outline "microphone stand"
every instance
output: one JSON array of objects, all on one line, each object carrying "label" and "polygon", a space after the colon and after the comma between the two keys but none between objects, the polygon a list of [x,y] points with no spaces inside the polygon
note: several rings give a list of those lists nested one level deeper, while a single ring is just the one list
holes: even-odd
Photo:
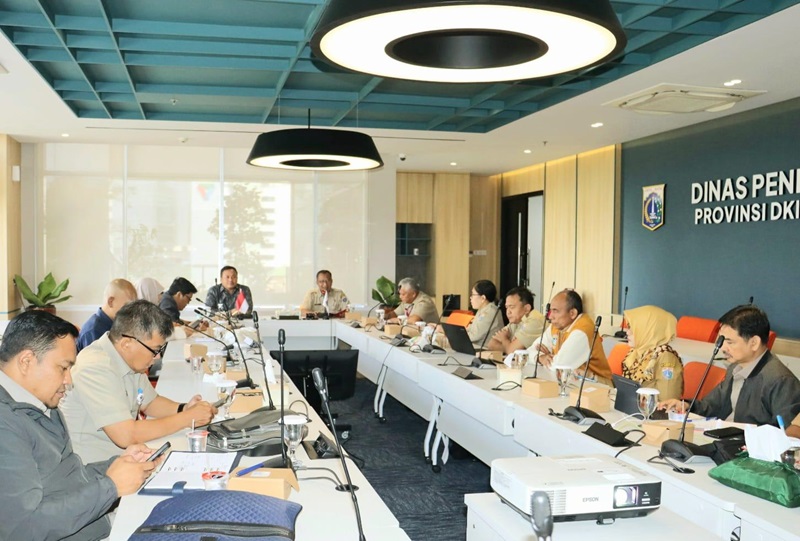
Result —
[{"label": "microphone stand", "polygon": [[[724,336],[720,335],[717,339],[715,345],[712,355],[709,361],[695,393],[685,413],[681,429],[678,440],[672,439],[664,441],[661,446],[660,455],[673,459],[683,463],[700,462],[707,462],[711,460],[711,452],[702,446],[692,443],[684,441],[687,422],[689,413],[692,409],[699,395],[701,389],[706,379],[714,360],[718,353],[724,340]],[[689,469],[683,468],[688,471],[681,471],[678,473],[694,473],[694,471]]]},{"label": "microphone stand", "polygon": [[[237,381],[237,388],[248,387],[252,389],[257,388],[251,377],[244,354],[233,326],[228,319],[231,329],[231,334],[233,335],[235,343],[238,349],[242,359],[242,364],[244,365],[246,373],[246,378]],[[205,318],[217,325],[225,329],[225,326],[220,324],[198,309],[195,309],[195,312]],[[231,360],[230,355],[228,355],[228,360]],[[206,336],[210,336],[204,333]]]},{"label": "microphone stand", "polygon": [[[359,541],[366,541],[363,529],[358,501],[355,492],[359,488],[352,484],[344,453],[336,430],[333,428],[332,431],[347,482],[347,485],[339,485],[335,488],[340,491],[346,491],[350,492],[353,502],[359,534]],[[312,371],[312,377],[316,388],[319,394],[326,414],[331,425],[331,427],[335,427],[330,409],[327,386],[320,368],[314,368]]]},{"label": "microphone stand", "polygon": [[539,359],[541,351],[541,347],[543,339],[544,334],[547,328],[549,321],[550,303],[547,303],[545,311],[545,323],[541,334],[539,340],[540,346],[537,350],[535,361],[535,366],[534,370],[533,379],[537,378],[539,362]]},{"label": "microphone stand", "polygon": [[256,311],[252,311],[252,315],[254,324],[257,333],[258,343],[258,348],[264,379],[264,387],[266,390],[269,404],[268,405],[268,410],[276,410],[269,387],[269,381],[267,375],[266,364],[263,353],[263,344],[261,340],[258,319],[258,315]]},{"label": "microphone stand", "polygon": [[589,363],[591,356],[597,337],[602,318],[601,316],[597,316],[595,323],[593,338],[591,342],[589,356],[586,362],[586,368],[580,386],[575,406],[569,406],[564,410],[563,417],[580,425],[588,425],[597,422],[605,423],[605,419],[594,411],[580,407],[583,387],[589,370]]},{"label": "microphone stand", "polygon": [[626,339],[627,337],[626,333],[623,328],[624,322],[624,312],[626,308],[627,297],[628,291],[627,285],[624,289],[624,293],[623,308],[622,312],[623,314],[623,318],[621,323],[620,330],[615,333],[613,337],[621,339]]},{"label": "microphone stand", "polygon": [[230,347],[224,341],[220,340],[214,336],[193,328],[188,324],[180,320],[181,325],[188,328],[193,332],[198,333],[219,343],[223,346],[223,350],[226,356],[226,362],[231,362],[230,351]]},{"label": "microphone stand", "polygon": [[[476,354],[471,363],[471,367],[480,368],[484,364],[494,364],[491,362],[486,362],[479,356],[484,347],[489,336],[489,332],[487,332],[481,344],[479,349]],[[493,317],[490,323],[489,330],[491,331],[498,315],[501,311],[504,303],[501,299],[498,304],[498,308]]]},{"label": "microphone stand", "polygon": [[[426,353],[431,353],[435,351],[444,351],[444,349],[440,347],[433,344],[434,335],[431,335],[431,344],[425,344],[420,350]],[[435,330],[441,323],[444,313],[447,309],[452,301],[453,297],[452,295],[448,295],[444,304],[442,311],[434,328],[434,333],[435,335]]]}]

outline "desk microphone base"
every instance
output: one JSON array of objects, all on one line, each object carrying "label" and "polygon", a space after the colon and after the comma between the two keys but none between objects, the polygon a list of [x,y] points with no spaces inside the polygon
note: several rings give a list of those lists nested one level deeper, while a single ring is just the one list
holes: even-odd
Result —
[{"label": "desk microphone base", "polygon": [[662,443],[661,450],[661,454],[669,458],[682,463],[691,464],[713,464],[714,462],[711,457],[712,450],[707,446],[702,446],[688,442],[671,439]]},{"label": "desk microphone base", "polygon": [[570,420],[578,425],[585,426],[595,423],[600,423],[605,424],[606,420],[601,416],[595,412],[586,408],[571,406],[564,409],[563,418]]}]

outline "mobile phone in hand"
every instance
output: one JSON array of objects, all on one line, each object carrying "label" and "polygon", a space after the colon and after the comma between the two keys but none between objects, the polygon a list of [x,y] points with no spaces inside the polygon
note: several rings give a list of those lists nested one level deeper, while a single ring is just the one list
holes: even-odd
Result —
[{"label": "mobile phone in hand", "polygon": [[172,447],[170,442],[166,442],[157,450],[145,461],[151,462],[156,460],[168,450]]}]

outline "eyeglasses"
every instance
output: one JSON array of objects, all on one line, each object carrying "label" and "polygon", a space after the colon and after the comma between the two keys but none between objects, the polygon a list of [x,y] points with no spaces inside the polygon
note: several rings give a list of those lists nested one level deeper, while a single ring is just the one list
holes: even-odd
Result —
[{"label": "eyeglasses", "polygon": [[133,336],[122,334],[123,337],[135,340],[137,342],[141,345],[151,353],[153,354],[153,358],[163,355],[167,349],[168,343],[162,344],[158,349],[154,349],[149,346],[137,338]]}]

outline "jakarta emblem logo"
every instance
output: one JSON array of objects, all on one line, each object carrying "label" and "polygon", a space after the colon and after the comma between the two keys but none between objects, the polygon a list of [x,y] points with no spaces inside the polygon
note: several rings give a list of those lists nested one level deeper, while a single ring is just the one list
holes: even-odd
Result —
[{"label": "jakarta emblem logo", "polygon": [[642,224],[648,230],[653,231],[660,227],[664,224],[664,209],[665,203],[664,198],[665,184],[643,187]]}]

